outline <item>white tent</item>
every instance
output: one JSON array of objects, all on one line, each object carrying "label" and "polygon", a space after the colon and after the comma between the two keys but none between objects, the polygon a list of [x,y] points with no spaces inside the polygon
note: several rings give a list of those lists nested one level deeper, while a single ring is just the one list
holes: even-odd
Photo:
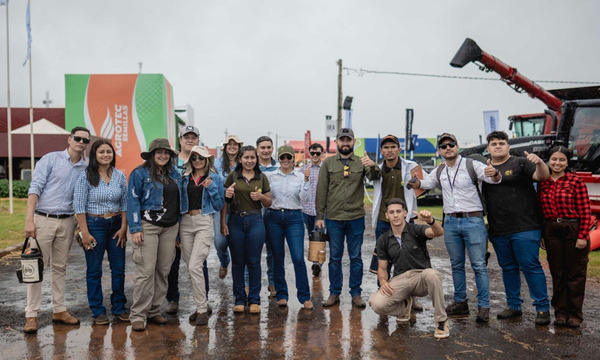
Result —
[{"label": "white tent", "polygon": [[[33,123],[33,134],[69,134],[71,133],[57,125],[44,118],[41,118]],[[31,130],[30,124],[23,126],[12,131],[11,130],[11,134],[30,134],[30,128]]]}]

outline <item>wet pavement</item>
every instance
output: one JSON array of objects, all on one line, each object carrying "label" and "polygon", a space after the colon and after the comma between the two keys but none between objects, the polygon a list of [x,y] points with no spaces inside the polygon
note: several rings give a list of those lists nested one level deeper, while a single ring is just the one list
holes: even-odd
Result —
[{"label": "wet pavement", "polygon": [[[223,280],[218,279],[218,261],[213,249],[209,258],[210,285],[209,302],[214,310],[207,326],[198,327],[188,322],[188,317],[194,310],[187,269],[182,261],[180,272],[180,309],[178,315],[166,315],[169,323],[161,326],[149,324],[144,332],[132,332],[129,324],[113,320],[109,327],[92,325],[91,313],[87,305],[85,278],[85,260],[81,248],[74,245],[68,258],[66,299],[68,310],[82,321],[76,327],[51,323],[52,306],[48,271],[43,286],[43,300],[38,321],[38,335],[23,335],[26,286],[17,282],[14,272],[18,265],[17,255],[0,258],[0,346],[2,359],[176,359],[180,358],[245,359],[269,358],[360,359],[509,359],[597,359],[600,340],[600,285],[595,281],[588,281],[584,310],[585,321],[579,330],[550,327],[536,327],[533,323],[535,312],[531,305],[526,284],[523,279],[524,314],[521,319],[499,321],[494,316],[505,307],[501,273],[493,252],[489,266],[491,285],[491,316],[489,325],[476,324],[475,317],[477,306],[473,273],[469,267],[467,274],[471,313],[468,317],[450,320],[451,338],[440,340],[434,338],[433,308],[428,297],[419,299],[425,310],[415,314],[411,324],[397,324],[394,318],[379,317],[368,307],[363,310],[352,307],[348,290],[348,258],[344,258],[344,287],[340,305],[324,309],[320,303],[329,295],[326,265],[320,278],[309,277],[315,310],[304,310],[296,299],[292,263],[287,256],[286,275],[291,295],[288,308],[277,308],[274,299],[267,299],[266,276],[263,281],[261,314],[232,314],[233,300],[230,274]],[[453,289],[449,263],[442,238],[429,242],[433,266],[442,272],[446,302],[451,303]],[[376,276],[367,271],[374,243],[372,230],[368,224],[362,253],[365,270],[363,281],[363,298],[367,301],[370,294],[376,290]],[[131,305],[134,266],[129,247],[127,251],[126,293]],[[110,304],[108,292],[110,282],[108,264],[105,260],[103,284],[105,291],[105,306]],[[550,276],[545,265],[549,289],[551,291]]]}]

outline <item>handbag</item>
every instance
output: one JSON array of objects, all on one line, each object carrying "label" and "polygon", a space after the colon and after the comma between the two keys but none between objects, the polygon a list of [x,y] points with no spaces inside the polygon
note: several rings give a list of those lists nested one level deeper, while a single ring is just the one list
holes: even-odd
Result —
[{"label": "handbag", "polygon": [[22,267],[15,272],[20,283],[37,283],[43,281],[43,272],[44,268],[43,255],[37,239],[33,238],[35,240],[37,247],[27,250],[27,246],[29,241],[27,237],[23,245],[20,262]]}]

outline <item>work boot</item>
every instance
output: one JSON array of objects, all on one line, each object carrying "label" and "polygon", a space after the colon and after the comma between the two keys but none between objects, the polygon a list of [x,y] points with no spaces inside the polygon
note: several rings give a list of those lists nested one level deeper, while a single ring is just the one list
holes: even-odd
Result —
[{"label": "work boot", "polygon": [[274,285],[268,285],[269,297],[276,297],[276,291]]},{"label": "work boot", "polygon": [[520,310],[515,310],[508,308],[506,308],[501,312],[497,314],[497,318],[500,319],[508,319],[520,317],[522,316],[522,311]]},{"label": "work boot", "polygon": [[235,305],[233,308],[233,312],[236,313],[243,313],[245,310],[245,306],[243,305]]},{"label": "work boot", "polygon": [[211,306],[209,305],[211,304],[207,304],[207,312],[210,316],[213,312],[213,310]]},{"label": "work boot", "polygon": [[451,304],[447,306],[445,310],[448,316],[469,315],[469,309],[467,300],[462,302],[454,302]]},{"label": "work boot", "polygon": [[69,325],[77,325],[81,322],[78,319],[70,315],[67,311],[62,311],[64,312],[54,313],[52,316],[52,322],[61,323]]},{"label": "work boot", "polygon": [[550,324],[550,313],[547,311],[543,311],[541,312],[537,312],[536,318],[535,321],[535,325],[542,326],[546,326]]},{"label": "work boot", "polygon": [[179,308],[178,303],[179,302],[174,301],[170,301],[167,306],[166,309],[166,313],[169,314],[175,314],[177,313]]},{"label": "work boot", "polygon": [[555,320],[554,323],[555,326],[563,327],[567,326],[567,317],[566,317],[563,315],[558,315]]},{"label": "work boot", "polygon": [[228,268],[226,267],[220,267],[218,275],[219,279],[224,279],[226,277],[228,270]]},{"label": "work boot", "polygon": [[366,304],[360,295],[356,295],[352,297],[352,304],[358,308],[366,308]]},{"label": "work boot", "polygon": [[476,317],[476,322],[479,323],[485,323],[489,322],[489,314],[490,310],[491,309],[487,308],[478,307],[478,313]]},{"label": "work boot", "polygon": [[326,301],[322,303],[322,306],[325,307],[330,307],[332,306],[340,303],[339,296],[335,295],[330,295]]},{"label": "work boot", "polygon": [[257,304],[250,304],[249,312],[252,314],[259,314],[261,311],[260,306]]},{"label": "work boot", "polygon": [[94,318],[94,324],[97,325],[108,325],[110,322],[108,318],[105,314],[103,314]]},{"label": "work boot", "polygon": [[304,309],[309,310],[313,310],[314,308],[314,306],[311,300],[306,300],[308,301],[305,301],[303,305]]},{"label": "work boot", "polygon": [[423,308],[422,304],[418,301],[417,297],[412,297],[412,310],[415,311],[423,311]]},{"label": "work boot", "polygon": [[578,328],[581,326],[582,320],[574,318],[569,318],[567,321],[567,325],[572,328]]},{"label": "work boot", "polygon": [[154,316],[147,319],[147,322],[152,323],[159,325],[162,325],[167,323],[167,319],[161,315],[160,314],[155,316]]},{"label": "work boot", "polygon": [[446,321],[436,323],[436,329],[435,327],[434,337],[440,339],[444,338],[448,338],[450,336],[449,331],[449,327],[448,320],[444,320]]},{"label": "work boot", "polygon": [[138,331],[136,332],[144,331],[145,329],[145,325],[143,320],[137,320],[139,321],[134,321],[131,323],[133,332],[134,331]]},{"label": "work boot", "polygon": [[411,297],[405,300],[404,299],[405,307],[405,311],[402,317],[397,317],[396,320],[399,323],[405,323],[410,321],[411,313],[411,311],[413,307],[412,302],[413,302],[413,298]]},{"label": "work boot", "polygon": [[208,314],[205,312],[198,314],[195,321],[196,326],[208,325]]},{"label": "work boot", "polygon": [[33,334],[37,333],[38,328],[37,325],[37,317],[26,317],[26,323],[23,329],[23,332],[27,334]]},{"label": "work boot", "polygon": [[125,322],[129,322],[130,320],[130,314],[129,312],[125,312],[121,314],[120,314],[117,316],[120,321]]},{"label": "work boot", "polygon": [[315,277],[319,277],[321,270],[321,266],[318,264],[314,263],[311,268],[313,276]]}]

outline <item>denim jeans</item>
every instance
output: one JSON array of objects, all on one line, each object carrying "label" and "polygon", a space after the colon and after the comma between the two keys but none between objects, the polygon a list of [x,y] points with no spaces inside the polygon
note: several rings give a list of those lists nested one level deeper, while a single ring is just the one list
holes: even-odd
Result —
[{"label": "denim jeans", "polygon": [[503,280],[505,288],[508,307],[514,310],[521,310],[521,305],[523,302],[521,295],[521,281],[520,270],[522,271],[529,288],[530,296],[533,300],[533,304],[536,308],[538,312],[543,311],[549,311],[549,302],[546,283],[546,277],[539,260],[539,253],[541,234],[541,230],[528,231],[499,236],[489,236],[497,256],[498,262],[502,269]]},{"label": "denim jeans", "polygon": [[[222,235],[220,231],[221,217],[220,212],[216,212],[213,217],[214,221],[214,244],[219,261],[221,267],[226,268],[230,265],[230,258],[227,241],[226,237]],[[226,222],[229,215],[227,213]]]},{"label": "denim jeans", "polygon": [[350,269],[349,284],[351,296],[361,295],[362,290],[361,288],[363,273],[363,264],[361,254],[361,249],[365,227],[364,216],[357,219],[346,221],[341,221],[326,219],[326,224],[330,242],[330,250],[329,265],[330,295],[338,296],[341,294],[343,278],[341,261],[344,250],[344,242],[347,242],[348,253],[350,260]]},{"label": "denim jeans", "polygon": [[117,245],[118,239],[113,239],[114,234],[121,228],[121,216],[115,216],[109,219],[105,219],[101,217],[93,217],[88,215],[86,218],[89,231],[96,241],[96,246],[90,250],[84,250],[87,265],[86,274],[87,291],[88,301],[94,317],[106,314],[106,309],[103,304],[102,281],[102,262],[106,251],[111,271],[111,283],[112,287],[111,302],[111,311],[114,315],[118,315],[127,312],[125,305],[127,301],[124,290],[125,274],[125,248]]},{"label": "denim jeans", "polygon": [[[377,241],[379,237],[390,229],[390,223],[382,220],[378,219],[376,224],[375,235],[375,247],[374,252],[376,252]],[[375,253],[372,257],[370,266],[370,270],[376,273],[378,270],[378,259]],[[388,262],[388,274],[390,274],[390,270],[392,266],[392,262]],[[378,279],[378,287],[380,286]]]},{"label": "denim jeans", "polygon": [[445,216],[444,223],[444,239],[447,250],[449,254],[452,268],[452,273],[454,288],[454,302],[462,302],[467,301],[465,263],[465,247],[468,253],[471,265],[475,274],[476,285],[478,290],[478,307],[485,308],[489,308],[489,278],[485,261],[487,237],[487,233],[483,217],[474,217],[458,218],[449,216]]},{"label": "denim jeans", "polygon": [[294,267],[295,279],[297,291],[297,298],[301,304],[310,299],[310,292],[304,255],[304,227],[301,210],[289,211],[280,211],[267,209],[265,213],[264,222],[267,234],[270,240],[271,251],[273,255],[273,268],[275,288],[277,293],[277,300],[285,299],[289,300],[287,284],[285,278],[285,239],[287,241],[290,254]]},{"label": "denim jeans", "polygon": [[304,223],[308,234],[310,235],[310,234],[314,229],[315,231],[316,216],[309,215],[305,213],[302,213],[303,221]]},{"label": "denim jeans", "polygon": [[[251,304],[260,304],[260,296],[262,272],[261,271],[261,261],[262,249],[265,242],[265,230],[262,215],[257,214],[243,217],[236,215],[230,215],[228,221],[229,235],[227,236],[228,244],[231,254],[233,286],[233,292],[235,299],[235,305],[246,305],[247,302]],[[247,298],[244,286],[244,269],[247,267],[249,279],[249,294]]]}]

